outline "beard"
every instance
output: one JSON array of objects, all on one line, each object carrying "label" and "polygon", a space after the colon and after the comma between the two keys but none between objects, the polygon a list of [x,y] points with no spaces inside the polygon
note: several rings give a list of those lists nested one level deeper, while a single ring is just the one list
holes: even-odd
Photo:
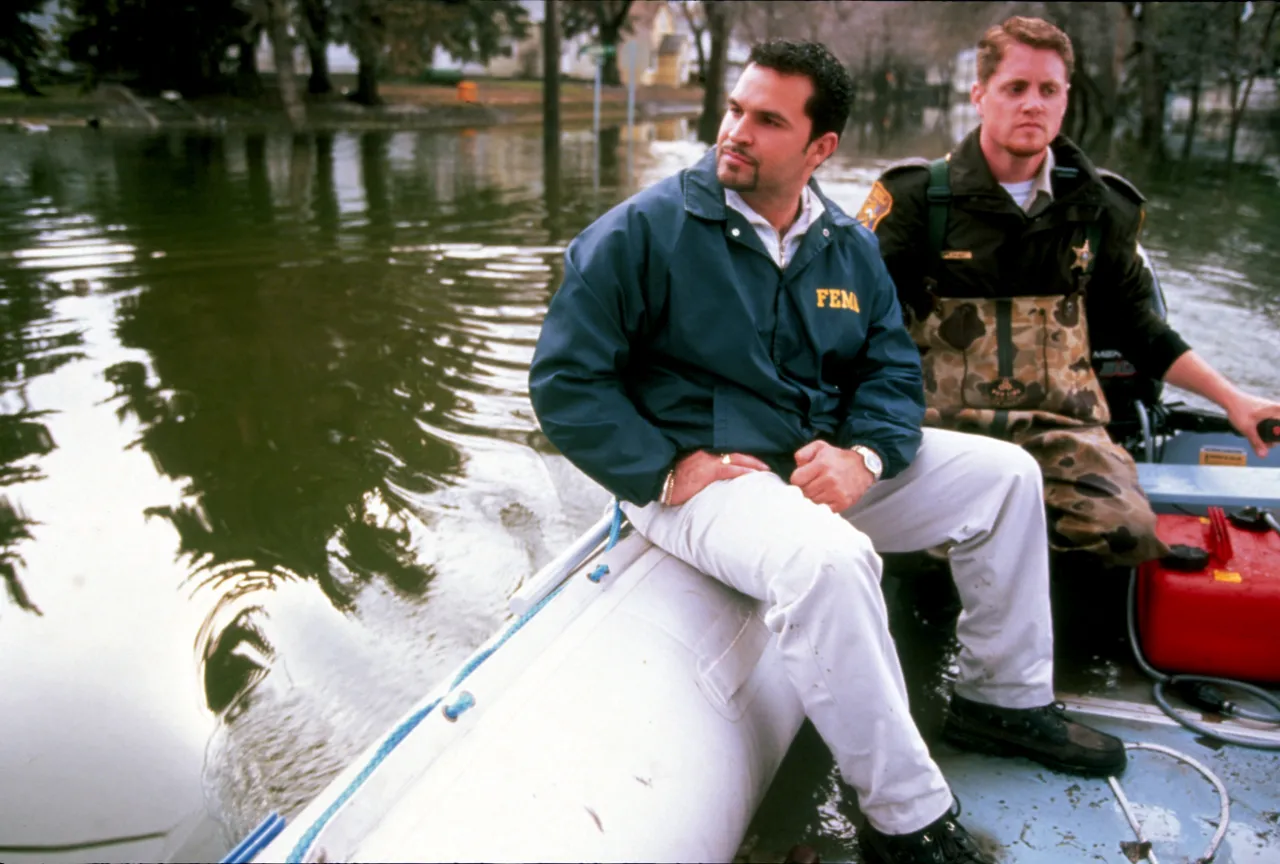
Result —
[{"label": "beard", "polygon": [[717,146],[717,155],[716,174],[717,178],[724,188],[740,192],[755,190],[759,183],[759,167],[753,160],[745,164],[741,162],[730,162],[724,159],[724,154],[728,152],[733,153],[746,160],[752,159],[741,151],[721,144]]}]

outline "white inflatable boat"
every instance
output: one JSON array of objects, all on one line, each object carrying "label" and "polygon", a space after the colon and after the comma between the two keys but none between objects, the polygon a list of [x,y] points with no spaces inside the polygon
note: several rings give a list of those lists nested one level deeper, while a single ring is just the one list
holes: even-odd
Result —
[{"label": "white inflatable boat", "polygon": [[515,619],[354,762],[284,828],[278,816],[266,821],[224,861],[730,861],[803,720],[803,709],[784,675],[775,644],[755,604],[631,534],[617,541],[617,517],[606,517],[532,579],[511,601]]}]

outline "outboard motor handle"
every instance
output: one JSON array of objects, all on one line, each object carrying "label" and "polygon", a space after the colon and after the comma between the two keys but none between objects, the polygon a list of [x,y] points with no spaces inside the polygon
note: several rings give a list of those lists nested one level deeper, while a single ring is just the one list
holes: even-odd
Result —
[{"label": "outboard motor handle", "polygon": [[1268,444],[1274,444],[1280,442],[1280,418],[1266,418],[1258,423],[1257,427],[1257,431],[1262,441]]}]

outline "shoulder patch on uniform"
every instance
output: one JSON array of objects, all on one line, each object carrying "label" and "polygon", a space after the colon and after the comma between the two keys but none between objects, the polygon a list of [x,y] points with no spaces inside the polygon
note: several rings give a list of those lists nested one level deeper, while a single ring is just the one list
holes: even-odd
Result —
[{"label": "shoulder patch on uniform", "polygon": [[857,213],[856,220],[873,233],[882,219],[891,212],[893,204],[893,198],[881,181],[877,180],[874,184],[867,198]]},{"label": "shoulder patch on uniform", "polygon": [[1109,187],[1119,192],[1126,198],[1136,205],[1141,205],[1147,200],[1133,183],[1127,179],[1107,169],[1097,169],[1099,175]]}]

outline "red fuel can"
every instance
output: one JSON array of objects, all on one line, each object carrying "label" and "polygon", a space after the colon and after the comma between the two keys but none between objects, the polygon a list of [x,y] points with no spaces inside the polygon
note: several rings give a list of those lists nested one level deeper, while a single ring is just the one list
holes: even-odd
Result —
[{"label": "red fuel can", "polygon": [[1231,525],[1221,508],[1211,507],[1208,516],[1159,515],[1157,532],[1166,545],[1192,547],[1176,560],[1169,558],[1144,563],[1139,569],[1138,598],[1138,625],[1143,652],[1152,665],[1164,672],[1199,674],[1263,682],[1280,682],[1280,534],[1273,530],[1251,531]]}]

